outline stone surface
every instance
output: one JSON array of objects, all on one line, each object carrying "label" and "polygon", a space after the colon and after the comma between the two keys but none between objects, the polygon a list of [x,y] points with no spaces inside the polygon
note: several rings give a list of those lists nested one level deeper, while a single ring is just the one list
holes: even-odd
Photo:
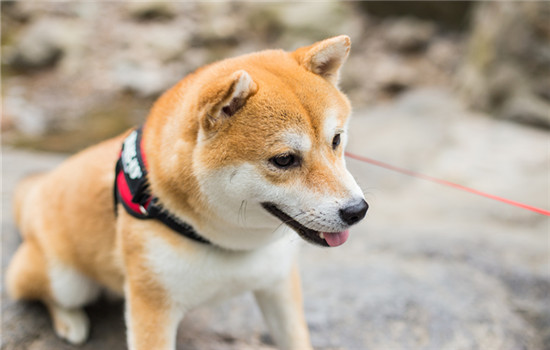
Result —
[{"label": "stone surface", "polygon": [[412,16],[424,20],[429,20],[444,28],[464,29],[464,25],[468,20],[469,15],[473,3],[469,1],[438,2],[436,1],[399,1],[397,7],[395,2],[381,1],[364,1],[359,4],[366,12],[372,15],[384,18],[394,18],[404,16]]},{"label": "stone surface", "polygon": [[[489,2],[476,4],[471,33],[461,67],[456,77],[458,87],[465,100],[474,108],[488,112],[498,117],[547,128],[550,128],[550,85],[548,77],[550,73],[550,28],[549,24],[550,3],[542,1],[533,2]],[[493,20],[486,20],[490,16]]]},{"label": "stone surface", "polygon": [[406,53],[420,52],[427,47],[429,42],[433,38],[436,29],[433,23],[420,21],[413,18],[407,18],[387,23],[387,28],[384,32],[386,43],[390,48],[396,51]]},{"label": "stone surface", "polygon": [[[436,184],[412,178],[348,158],[348,166],[363,188],[370,206],[366,219],[353,230],[349,242],[337,249],[323,249],[305,245],[300,258],[306,313],[315,349],[544,349],[550,347],[550,331],[548,217]],[[395,103],[380,104],[370,109],[356,111],[350,130],[349,151],[544,208],[550,209],[548,175],[548,132],[493,119],[466,111],[458,100],[443,89],[413,90],[397,99]],[[56,339],[43,307],[37,304],[10,302],[2,289],[2,350],[29,349],[124,349],[123,307],[121,303],[101,302],[88,308],[93,324],[91,340],[82,347],[72,347]],[[274,349],[267,341],[265,326],[249,294],[221,304],[193,311],[182,322],[178,336],[178,349]],[[2,266],[3,270],[19,241],[11,216],[11,193],[16,180],[32,171],[50,168],[62,160],[62,156],[4,148],[2,164]]]}]

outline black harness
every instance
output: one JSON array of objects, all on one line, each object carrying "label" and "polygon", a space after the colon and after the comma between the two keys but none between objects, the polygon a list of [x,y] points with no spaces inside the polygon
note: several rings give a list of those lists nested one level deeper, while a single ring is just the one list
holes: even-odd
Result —
[{"label": "black harness", "polygon": [[134,217],[142,220],[153,219],[158,220],[168,227],[181,235],[198,242],[205,244],[211,244],[211,242],[201,236],[188,224],[182,221],[162,207],[159,202],[159,199],[150,193],[147,178],[146,160],[141,146],[142,132],[143,126],[135,130],[124,140],[119,158],[116,164],[114,188],[114,192],[115,216],[117,213],[118,203],[121,203],[127,212]]}]

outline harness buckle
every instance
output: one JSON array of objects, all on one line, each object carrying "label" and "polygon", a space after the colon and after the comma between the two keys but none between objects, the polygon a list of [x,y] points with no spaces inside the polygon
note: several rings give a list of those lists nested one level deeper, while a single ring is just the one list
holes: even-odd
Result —
[{"label": "harness buckle", "polygon": [[148,215],[148,213],[146,209],[143,205],[139,205],[139,209],[141,213],[141,214],[146,215]]}]

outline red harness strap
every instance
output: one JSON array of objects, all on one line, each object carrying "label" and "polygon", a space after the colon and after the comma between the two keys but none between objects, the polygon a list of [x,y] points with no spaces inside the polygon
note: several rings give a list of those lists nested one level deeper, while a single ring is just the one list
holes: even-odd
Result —
[{"label": "red harness strap", "polygon": [[133,201],[133,196],[130,190],[123,171],[120,171],[117,175],[116,181],[117,185],[120,202],[124,204],[127,210],[129,209],[134,216],[139,215],[146,215],[147,210],[150,205],[152,197],[151,197],[142,205]]},{"label": "red harness strap", "polygon": [[178,217],[163,209],[157,197],[150,193],[147,178],[147,171],[145,155],[142,148],[142,126],[132,132],[123,142],[121,153],[116,165],[115,173],[114,194],[115,216],[118,208],[118,203],[121,203],[127,212],[136,218],[144,220],[149,219],[155,219],[160,221],[167,226],[178,233],[186,237],[201,243],[210,244],[208,240],[200,235],[188,224],[180,220]]}]

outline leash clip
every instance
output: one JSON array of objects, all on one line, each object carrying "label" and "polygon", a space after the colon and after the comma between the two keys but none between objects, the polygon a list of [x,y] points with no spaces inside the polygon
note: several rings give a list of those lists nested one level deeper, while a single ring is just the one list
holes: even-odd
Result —
[{"label": "leash clip", "polygon": [[148,215],[148,213],[144,206],[143,205],[139,205],[139,209],[141,213],[141,214],[146,215]]}]

